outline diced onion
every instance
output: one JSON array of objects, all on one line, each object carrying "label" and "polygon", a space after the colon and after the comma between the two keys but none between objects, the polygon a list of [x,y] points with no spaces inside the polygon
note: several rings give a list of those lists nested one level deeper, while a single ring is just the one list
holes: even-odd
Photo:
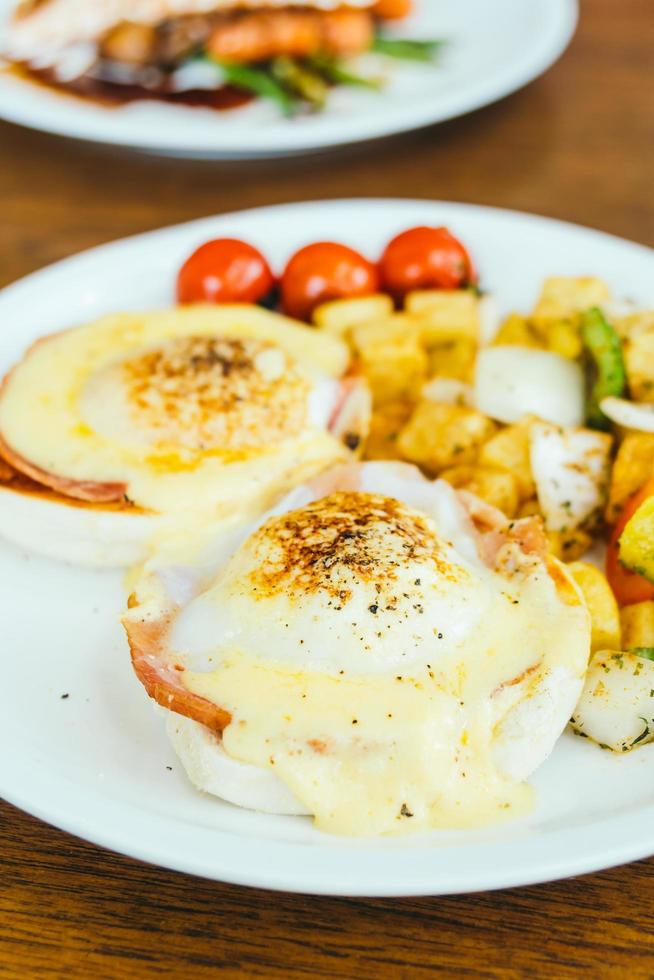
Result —
[{"label": "diced onion", "polygon": [[555,353],[516,346],[498,346],[479,351],[477,359],[475,381],[475,399],[477,410],[503,423],[513,423],[530,414],[563,426],[579,426],[584,421],[584,381],[582,371],[578,364]]},{"label": "diced onion", "polygon": [[218,64],[196,60],[182,65],[172,73],[171,82],[173,90],[181,92],[191,90],[215,90],[225,83],[225,73]]},{"label": "diced onion", "polygon": [[654,404],[633,402],[619,397],[610,396],[603,399],[600,403],[601,410],[612,422],[625,428],[654,434]]},{"label": "diced onion", "polygon": [[613,299],[601,304],[600,308],[603,314],[608,321],[613,324],[617,320],[624,318],[638,311],[638,306],[632,301],[624,299]]},{"label": "diced onion", "polygon": [[605,651],[594,653],[588,668],[584,689],[572,719],[572,724],[576,731],[617,752],[624,752],[650,741],[654,736],[654,725],[652,721],[652,691],[654,687],[654,663],[631,652]]},{"label": "diced onion", "polygon": [[534,422],[530,428],[530,460],[539,502],[548,530],[561,531],[577,528],[594,516],[604,505],[609,474],[609,461],[612,439],[608,434],[581,428],[561,428],[548,422]]},{"label": "diced onion", "polygon": [[471,386],[462,381],[451,378],[436,376],[429,381],[422,389],[422,397],[435,403],[456,405],[468,407],[474,407],[474,393]]},{"label": "diced onion", "polygon": [[479,316],[479,342],[480,346],[487,346],[493,342],[499,331],[502,321],[498,304],[496,298],[491,294],[486,294],[480,298],[478,306]]}]

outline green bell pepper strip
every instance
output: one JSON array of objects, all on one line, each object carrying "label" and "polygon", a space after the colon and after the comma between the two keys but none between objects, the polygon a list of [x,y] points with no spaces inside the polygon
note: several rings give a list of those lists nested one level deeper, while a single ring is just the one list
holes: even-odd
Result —
[{"label": "green bell pepper strip", "polygon": [[629,649],[628,653],[629,652],[637,656],[647,660],[654,661],[654,648],[650,647],[635,647]]},{"label": "green bell pepper strip", "polygon": [[432,62],[446,42],[439,40],[423,40],[392,38],[378,34],[373,41],[371,51],[399,59],[423,62]]},{"label": "green bell pepper strip", "polygon": [[275,101],[284,115],[290,117],[296,114],[298,106],[298,101],[273,74],[270,70],[208,58],[223,71],[225,82],[261,97]]},{"label": "green bell pepper strip", "polygon": [[320,55],[309,59],[307,64],[330,82],[336,84],[367,88],[374,90],[381,89],[383,83],[378,79],[370,78],[357,74],[340,62],[325,55]]},{"label": "green bell pepper strip", "polygon": [[315,109],[322,109],[326,102],[328,94],[328,87],[323,77],[309,65],[287,56],[279,56],[271,62],[271,71],[274,78],[283,88],[290,91]]},{"label": "green bell pepper strip", "polygon": [[610,396],[620,397],[624,392],[627,381],[620,338],[615,330],[609,323],[599,308],[593,307],[583,313],[581,319],[581,328],[583,343],[593,363],[595,371],[595,378],[590,388],[587,405],[587,421],[594,428],[607,429],[610,423],[599,407],[603,398]]}]

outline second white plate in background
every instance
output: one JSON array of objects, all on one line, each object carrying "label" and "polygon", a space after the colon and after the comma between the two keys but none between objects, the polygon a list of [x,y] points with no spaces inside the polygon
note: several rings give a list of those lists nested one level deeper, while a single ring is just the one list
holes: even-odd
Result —
[{"label": "second white plate in background", "polygon": [[[260,100],[242,109],[223,112],[152,102],[138,102],[119,107],[107,107],[46,89],[0,71],[0,117],[29,127],[74,138],[134,148],[169,155],[217,158],[241,158],[294,154],[383,137],[451,119],[502,98],[540,75],[558,58],[569,42],[577,22],[577,0],[419,0],[419,12],[396,29],[401,35],[444,39],[449,42],[435,66],[392,62],[388,87],[380,93],[344,88],[334,89],[327,109],[319,115],[284,120],[274,106]],[[6,17],[15,0],[0,0],[0,22]]]}]

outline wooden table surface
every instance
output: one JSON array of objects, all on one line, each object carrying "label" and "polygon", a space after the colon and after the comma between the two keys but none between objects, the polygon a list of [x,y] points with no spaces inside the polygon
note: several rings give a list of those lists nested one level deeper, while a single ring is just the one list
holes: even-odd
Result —
[{"label": "wooden table surface", "polygon": [[[224,976],[421,977],[435,973],[455,977],[654,977],[654,860],[567,882],[484,895],[412,900],[348,900],[279,895],[209,882],[139,864],[72,838],[0,803],[0,977],[77,977]],[[184,163],[91,147],[0,124],[0,285],[79,250],[116,237],[204,215],[263,204],[314,198],[366,195],[442,198],[511,207],[575,221],[654,245],[654,201],[651,160],[654,119],[651,95],[652,0],[585,0],[578,35],[560,63],[538,81],[498,105],[437,128],[381,144],[289,161],[251,164]]]}]

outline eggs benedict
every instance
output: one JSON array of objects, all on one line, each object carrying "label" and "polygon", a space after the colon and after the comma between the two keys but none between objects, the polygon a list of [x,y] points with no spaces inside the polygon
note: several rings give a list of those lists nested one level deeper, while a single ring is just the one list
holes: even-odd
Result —
[{"label": "eggs benedict", "polygon": [[313,815],[318,828],[343,835],[372,835],[435,827],[462,827],[492,822],[525,811],[531,798],[524,780],[548,755],[572,713],[583,684],[590,643],[589,616],[575,582],[562,564],[548,557],[539,520],[533,517],[510,523],[495,509],[441,481],[430,482],[407,464],[371,463],[340,466],[297,488],[262,519],[168,545],[146,563],[136,581],[124,621],[136,674],[151,697],[168,711],[168,734],[193,784],[237,805],[278,813]]},{"label": "eggs benedict", "polygon": [[92,564],[127,564],[142,560],[154,535],[163,529],[246,515],[252,518],[292,486],[356,452],[366,434],[370,405],[366,386],[349,372],[349,352],[343,343],[281,316],[250,305],[197,306],[158,312],[116,315],[39,340],[7,375],[0,391],[0,532],[12,540],[55,557]]}]

